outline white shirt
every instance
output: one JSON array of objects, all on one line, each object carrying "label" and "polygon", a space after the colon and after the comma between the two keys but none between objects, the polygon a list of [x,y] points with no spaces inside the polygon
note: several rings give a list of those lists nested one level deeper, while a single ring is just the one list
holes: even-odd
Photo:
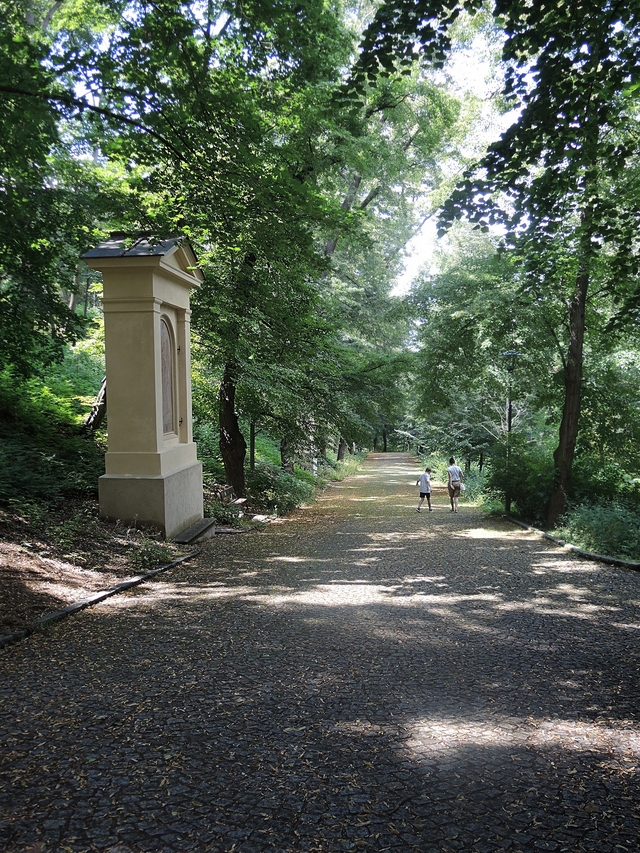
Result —
[{"label": "white shirt", "polygon": [[422,493],[430,493],[431,490],[430,485],[430,475],[424,471],[421,475],[418,481],[421,494]]},{"label": "white shirt", "polygon": [[456,465],[452,465],[447,469],[451,477],[450,477],[451,481],[462,481],[463,476],[462,471],[460,467]]}]

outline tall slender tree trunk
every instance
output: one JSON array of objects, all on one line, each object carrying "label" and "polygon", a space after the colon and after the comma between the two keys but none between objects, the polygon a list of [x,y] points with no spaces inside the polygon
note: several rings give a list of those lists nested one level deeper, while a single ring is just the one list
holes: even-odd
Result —
[{"label": "tall slender tree trunk", "polygon": [[83,429],[94,432],[97,431],[104,421],[107,413],[107,393],[106,376],[102,381],[100,389],[90,413],[85,419],[83,423]]},{"label": "tall slender tree trunk", "polygon": [[[341,208],[346,211],[351,210],[355,201],[362,179],[360,175],[356,174],[352,179],[345,198],[341,204]],[[325,256],[330,257],[333,255],[336,249],[339,237],[339,233],[328,239],[325,246]]]},{"label": "tall slender tree trunk", "polygon": [[235,366],[229,362],[225,364],[223,376],[219,390],[220,449],[224,465],[226,481],[232,488],[237,497],[244,497],[245,489],[244,462],[246,454],[246,443],[239,426],[237,415],[235,411],[235,393],[236,389]]},{"label": "tall slender tree trunk", "polygon": [[255,447],[256,431],[255,422],[252,420],[250,423],[249,455],[249,461],[250,471],[254,472],[255,468]]},{"label": "tall slender tree trunk", "polygon": [[294,472],[294,463],[290,451],[288,442],[286,438],[282,438],[280,444],[281,465],[282,469],[288,473],[293,474]]},{"label": "tall slender tree trunk", "polygon": [[337,461],[344,461],[345,452],[347,447],[346,441],[341,437],[339,441],[337,452]]},{"label": "tall slender tree trunk", "polygon": [[571,477],[577,437],[581,402],[581,391],[585,321],[585,312],[590,278],[589,269],[589,250],[586,246],[587,252],[577,274],[575,290],[569,308],[569,343],[567,360],[565,368],[565,398],[559,434],[559,442],[554,454],[555,480],[547,515],[547,527],[553,529],[567,509],[567,498]]}]

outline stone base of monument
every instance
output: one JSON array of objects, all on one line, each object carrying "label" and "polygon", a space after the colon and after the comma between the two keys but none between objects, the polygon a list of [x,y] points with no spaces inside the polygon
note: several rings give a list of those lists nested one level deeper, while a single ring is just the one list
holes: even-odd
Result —
[{"label": "stone base of monument", "polygon": [[162,476],[104,474],[99,479],[99,494],[100,516],[108,520],[158,528],[166,539],[172,539],[186,529],[203,518],[202,473],[202,464],[198,462]]}]

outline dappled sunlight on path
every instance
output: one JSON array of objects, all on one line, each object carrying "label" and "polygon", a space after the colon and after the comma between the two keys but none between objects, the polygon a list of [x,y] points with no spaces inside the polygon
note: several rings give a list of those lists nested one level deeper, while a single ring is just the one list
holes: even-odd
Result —
[{"label": "dappled sunlight on path", "polygon": [[12,689],[0,718],[9,735],[3,781],[4,831],[18,853],[42,838],[54,849],[103,850],[120,843],[128,851],[287,851],[397,850],[427,853],[560,850],[607,853],[636,849],[639,832],[640,575],[585,560],[502,520],[487,518],[466,502],[452,515],[444,489],[435,491],[433,513],[416,514],[418,464],[406,454],[371,455],[360,474],[328,489],[317,503],[258,533],[211,540],[198,559],[108,602],[0,657],[1,672]]}]

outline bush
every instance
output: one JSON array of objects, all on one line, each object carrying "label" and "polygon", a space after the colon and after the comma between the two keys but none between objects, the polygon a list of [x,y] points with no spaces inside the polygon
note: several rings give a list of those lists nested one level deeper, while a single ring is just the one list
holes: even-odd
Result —
[{"label": "bush", "polygon": [[241,520],[243,513],[241,506],[232,504],[225,504],[215,500],[205,501],[204,512],[205,517],[213,519],[219,524],[232,527],[237,527],[241,526]]},{"label": "bush", "polygon": [[507,461],[507,446],[506,442],[497,445],[491,460],[489,471],[486,479],[485,492],[490,499],[498,499],[504,504],[506,493],[510,494],[512,502],[512,509],[525,519],[539,525],[544,523],[546,512],[552,491],[553,481],[552,457],[546,448],[528,443],[524,437],[512,432],[509,437],[509,456]]},{"label": "bush", "polygon": [[601,505],[584,503],[571,508],[562,521],[561,527],[554,531],[555,535],[587,551],[636,561],[640,559],[640,514],[629,509],[618,502]]},{"label": "bush", "polygon": [[[485,476],[484,472],[475,468],[464,472],[464,482],[467,490],[461,495],[464,499],[474,502],[478,501],[482,496],[484,489]],[[445,473],[445,481],[447,478]]]},{"label": "bush", "polygon": [[314,485],[310,482],[301,480],[296,477],[266,463],[257,463],[253,472],[248,472],[246,478],[246,493],[252,504],[273,512],[283,515],[300,505],[312,501],[315,495]]},{"label": "bush", "polygon": [[145,573],[164,565],[171,563],[174,559],[174,555],[169,547],[161,545],[157,542],[149,538],[144,537],[139,547],[137,546],[128,561],[133,570],[141,573]]}]

